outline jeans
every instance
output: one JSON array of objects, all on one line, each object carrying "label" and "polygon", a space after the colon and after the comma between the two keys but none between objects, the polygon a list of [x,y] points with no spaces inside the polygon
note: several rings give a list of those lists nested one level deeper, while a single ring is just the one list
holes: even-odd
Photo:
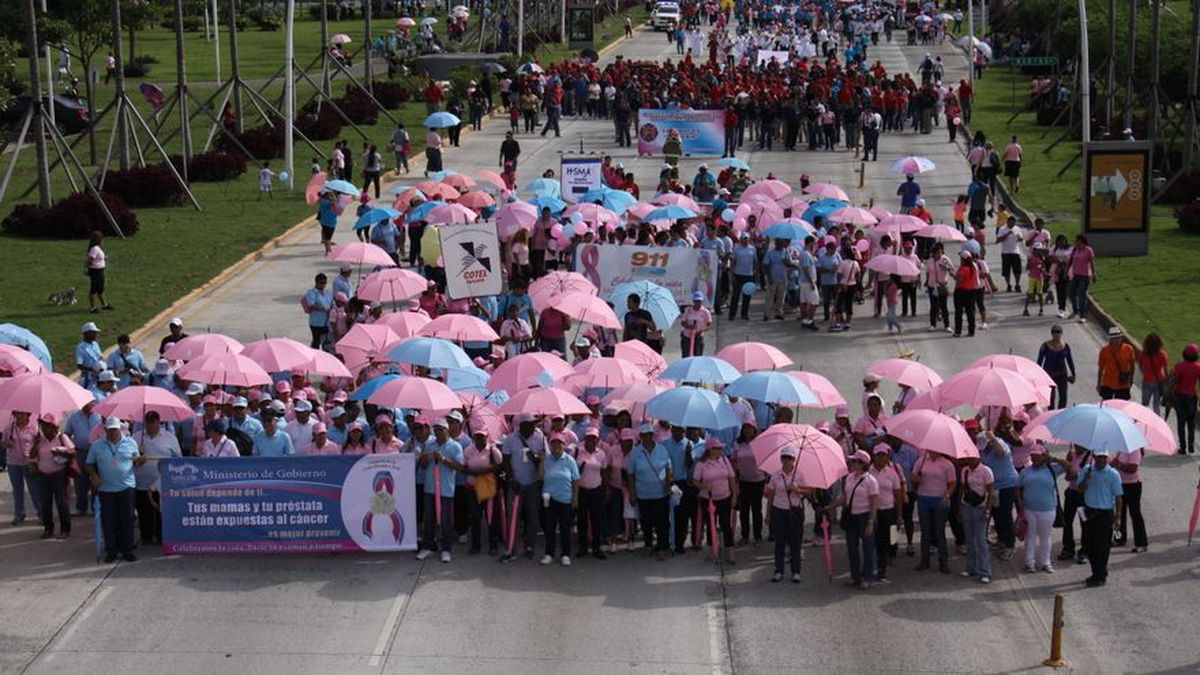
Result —
[{"label": "jeans", "polygon": [[876,569],[874,534],[867,534],[866,529],[870,516],[869,512],[859,514],[851,514],[847,520],[847,527],[845,534],[850,573],[852,582],[856,583],[865,582],[869,583],[874,581]]},{"label": "jeans", "polygon": [[1109,509],[1096,509],[1085,507],[1087,519],[1084,526],[1086,545],[1085,549],[1091,568],[1093,578],[1102,581],[1107,580],[1107,567],[1112,545],[1113,510]]},{"label": "jeans", "polygon": [[1123,491],[1122,508],[1119,531],[1121,541],[1125,542],[1127,538],[1127,520],[1132,519],[1132,525],[1135,547],[1148,547],[1148,538],[1141,507],[1141,501],[1143,482],[1122,484]]},{"label": "jeans", "polygon": [[789,562],[792,573],[797,575],[801,571],[801,555],[802,535],[804,524],[804,511],[802,507],[788,510],[771,507],[770,512],[770,526],[774,541],[774,562],[775,572],[780,574],[784,573],[785,552]]},{"label": "jeans", "polygon": [[[508,496],[509,501],[508,508],[508,517],[513,518],[514,498],[519,498],[519,502],[516,506],[520,512],[517,517],[523,524],[522,542],[526,552],[532,553],[541,520],[541,481],[536,481],[526,485],[514,485],[515,489],[510,489]],[[510,542],[510,546],[515,547],[515,542]]]},{"label": "jeans", "polygon": [[1084,276],[1076,276],[1070,280],[1068,291],[1071,301],[1072,312],[1076,315],[1081,318],[1085,317],[1087,309],[1087,293],[1091,278]]},{"label": "jeans", "polygon": [[990,558],[987,540],[987,520],[983,505],[973,506],[964,502],[960,507],[960,516],[965,531],[967,556],[966,569],[972,576],[991,577]]},{"label": "jeans", "polygon": [[135,506],[140,534],[141,543],[146,544],[162,541],[162,522],[161,511],[154,504],[159,498],[159,492],[138,489],[135,495]]},{"label": "jeans", "polygon": [[[674,547],[677,552],[684,552],[684,544],[689,532],[689,524],[695,527],[697,499],[697,490],[687,481],[676,481],[675,485],[681,489],[682,493],[679,504],[674,510],[673,534],[674,538]],[[701,524],[707,523],[707,514],[702,514]],[[692,546],[699,546],[699,540],[694,538]]]},{"label": "jeans", "polygon": [[744,294],[742,289],[746,283],[753,281],[753,276],[734,274],[731,292],[728,318],[732,321],[738,313],[738,306],[742,303],[741,316],[743,319],[747,319],[750,305],[751,296]]},{"label": "jeans", "polygon": [[557,549],[556,544],[561,544],[561,556],[570,556],[571,552],[570,536],[572,508],[571,504],[559,502],[552,499],[545,508],[546,524],[546,554],[554,558]]},{"label": "jeans", "polygon": [[1051,565],[1052,527],[1055,516],[1055,511],[1033,511],[1026,508],[1024,515],[1028,523],[1028,531],[1025,542],[1026,551],[1025,562],[1027,567],[1042,568]]},{"label": "jeans", "polygon": [[1141,384],[1141,404],[1152,409],[1156,415],[1162,415],[1162,404],[1163,382],[1146,382],[1143,380]]},{"label": "jeans", "polygon": [[[77,514],[85,514],[92,509],[92,497],[96,494],[90,480],[84,475],[74,480],[75,510]],[[88,450],[76,448],[76,459],[81,467],[85,466]]]},{"label": "jeans", "polygon": [[[1077,511],[1084,506],[1082,493],[1073,489],[1068,489],[1063,492],[1062,506],[1063,510],[1063,528],[1062,549],[1065,554],[1073,554],[1077,551],[1074,536],[1075,518]],[[1087,547],[1087,528],[1082,528],[1079,546],[1079,552],[1085,552]],[[1105,538],[1111,538],[1111,534],[1107,534]]]},{"label": "jeans", "polygon": [[975,332],[975,291],[955,289],[954,294],[955,317],[954,324],[954,335],[961,335],[962,331],[963,317],[965,311],[968,325],[968,335],[973,336]]},{"label": "jeans", "polygon": [[329,329],[328,325],[322,326],[315,326],[309,325],[311,336],[310,347],[314,349],[321,349],[327,340],[328,338]]},{"label": "jeans", "polygon": [[877,519],[875,529],[875,547],[877,578],[882,578],[886,577],[888,565],[892,556],[892,547],[890,533],[891,527],[897,523],[897,508],[877,510]]},{"label": "jeans", "polygon": [[762,538],[763,513],[762,506],[764,489],[767,481],[739,481],[739,495],[738,504],[741,540],[745,541],[749,539],[751,534],[756,542],[761,542]]},{"label": "jeans", "polygon": [[1189,453],[1193,453],[1195,448],[1194,442],[1197,413],[1197,397],[1183,394],[1176,392],[1175,396],[1174,407],[1177,414],[1177,433],[1181,450],[1185,450]]},{"label": "jeans", "polygon": [[481,533],[486,523],[488,534],[488,549],[495,549],[503,539],[504,524],[501,515],[499,497],[479,503],[472,494],[469,507],[470,525],[470,550],[479,550],[481,546]]},{"label": "jeans", "polygon": [[681,358],[687,358],[693,356],[701,356],[704,352],[704,339],[702,335],[697,335],[694,339],[681,335],[680,340]]},{"label": "jeans", "polygon": [[647,548],[653,547],[656,551],[663,552],[669,551],[669,518],[668,514],[669,504],[669,497],[664,497],[649,499],[638,498],[637,502],[645,544]]},{"label": "jeans", "polygon": [[927,287],[927,295],[929,296],[930,304],[929,323],[931,327],[936,328],[940,320],[944,328],[949,328],[950,322],[948,307],[948,293],[940,293],[936,287]]},{"label": "jeans", "polygon": [[101,503],[101,518],[106,554],[112,555],[132,552],[134,545],[133,528],[135,491],[132,487],[115,492],[100,491],[99,495]]},{"label": "jeans", "polygon": [[948,551],[945,530],[947,514],[947,508],[939,505],[935,508],[929,508],[919,504],[918,515],[921,530],[920,551],[920,565],[928,565],[930,560],[930,550],[933,546],[937,548],[939,564],[944,565],[948,562]]},{"label": "jeans", "polygon": [[437,510],[435,506],[435,495],[431,493],[423,493],[423,499],[425,504],[422,522],[422,532],[420,548],[427,550],[435,550],[439,537],[442,552],[450,552],[455,538],[453,523],[454,503],[453,497],[444,495],[440,497],[441,507],[441,522],[439,527]]},{"label": "jeans", "polygon": [[71,529],[71,515],[67,498],[69,478],[65,469],[52,474],[39,474],[38,479],[41,503],[42,523],[45,531],[52,532],[54,528],[53,508],[57,507],[59,518],[60,532],[69,533]]},{"label": "jeans", "polygon": [[594,552],[600,551],[602,543],[607,536],[608,530],[604,512],[605,506],[605,487],[602,485],[593,489],[581,488],[579,492],[579,503],[577,527],[579,550],[585,553],[589,548]]},{"label": "jeans", "polygon": [[14,518],[23,520],[26,516],[25,499],[25,491],[28,489],[38,520],[42,520],[40,486],[33,475],[28,472],[26,464],[17,465],[10,463],[7,468],[14,502]]},{"label": "jeans", "polygon": [[1015,531],[1013,511],[1016,487],[1007,487],[998,489],[998,499],[992,510],[992,515],[998,540],[1004,548],[1010,550],[1015,547]]}]

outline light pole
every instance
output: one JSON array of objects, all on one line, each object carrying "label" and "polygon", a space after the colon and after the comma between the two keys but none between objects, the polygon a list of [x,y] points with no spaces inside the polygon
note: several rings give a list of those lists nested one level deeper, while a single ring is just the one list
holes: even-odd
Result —
[{"label": "light pole", "polygon": [[293,188],[295,183],[294,168],[294,153],[293,122],[295,98],[294,81],[294,24],[295,0],[287,0],[285,22],[285,48],[286,74],[284,84],[284,169],[287,174],[287,178],[284,182],[290,192]]},{"label": "light pole", "polygon": [[1082,143],[1086,144],[1091,142],[1090,117],[1091,113],[1090,90],[1090,65],[1088,31],[1086,0],[1078,0],[1079,6],[1080,40],[1080,85],[1079,93],[1081,105],[1082,129],[1081,135]]}]

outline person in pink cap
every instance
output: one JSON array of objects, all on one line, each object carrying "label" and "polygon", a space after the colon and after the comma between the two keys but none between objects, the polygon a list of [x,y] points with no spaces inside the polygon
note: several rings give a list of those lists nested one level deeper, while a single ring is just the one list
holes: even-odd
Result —
[{"label": "person in pink cap", "polygon": [[370,447],[366,438],[364,426],[361,422],[355,421],[347,424],[347,437],[342,450],[342,454],[349,455],[364,455],[370,453]]},{"label": "person in pink cap", "polygon": [[946,455],[926,449],[914,466],[911,476],[917,488],[918,517],[921,529],[920,560],[916,571],[929,570],[931,550],[936,548],[940,572],[949,575],[948,552],[945,532],[951,499],[957,486],[956,470],[953,461]]},{"label": "person in pink cap", "polygon": [[503,536],[504,525],[497,501],[499,497],[497,473],[502,467],[503,458],[498,447],[492,442],[486,429],[480,428],[473,431],[471,444],[465,448],[464,453],[468,487],[473,493],[469,511],[470,529],[470,540],[469,555],[477,555],[481,550],[482,531],[486,523],[488,534],[488,556],[496,556]]},{"label": "person in pink cap", "polygon": [[617,543],[618,539],[624,539],[629,550],[633,549],[633,534],[637,524],[636,512],[631,509],[627,512],[626,506],[629,502],[625,494],[624,470],[636,439],[636,433],[630,427],[614,432],[606,450],[609,466],[605,489],[605,504],[609,550],[609,554],[618,552]]},{"label": "person in pink cap", "polygon": [[[738,496],[738,484],[733,466],[724,453],[724,442],[712,436],[704,444],[705,449],[700,461],[695,464],[691,481],[698,492],[699,505],[702,519],[702,528],[706,530],[713,526],[709,519],[715,519],[717,529],[719,529],[726,563],[735,564],[733,549],[734,543],[734,535],[731,522],[731,509]],[[715,553],[710,553],[710,562],[718,562]]]},{"label": "person in pink cap", "polygon": [[310,444],[306,448],[303,453],[305,455],[337,455],[341,454],[341,448],[334,442],[328,440],[327,429],[326,424],[318,422],[312,426],[312,439]]},{"label": "person in pink cap", "polygon": [[1050,456],[1042,445],[1035,445],[1030,454],[1032,464],[1021,472],[1017,494],[1017,507],[1029,526],[1025,541],[1025,572],[1030,573],[1040,570],[1046,573],[1053,573],[1054,569],[1051,560],[1052,530],[1057,514],[1061,509],[1056,478],[1066,473],[1069,481],[1075,477],[1074,468],[1067,462]]},{"label": "person in pink cap", "polygon": [[27,488],[39,520],[43,519],[41,508],[40,485],[35,476],[29,469],[29,454],[39,430],[30,413],[23,411],[12,411],[11,421],[0,436],[0,444],[5,449],[7,467],[14,503],[14,512],[13,525],[19,525],[26,520],[25,493]]},{"label": "person in pink cap", "polygon": [[404,447],[404,443],[395,435],[395,423],[391,415],[384,413],[380,413],[375,418],[375,435],[369,442],[370,454],[385,454],[400,453]]},{"label": "person in pink cap", "polygon": [[962,483],[960,512],[966,540],[967,554],[966,568],[960,575],[967,578],[976,576],[981,584],[990,584],[991,580],[990,556],[987,539],[988,520],[991,515],[994,483],[993,472],[988,466],[981,463],[978,455],[965,458],[961,478]]},{"label": "person in pink cap", "polygon": [[763,492],[768,478],[759,468],[752,448],[750,444],[758,434],[757,426],[751,421],[743,422],[739,435],[736,440],[733,456],[735,469],[738,481],[738,500],[739,522],[741,535],[739,545],[747,544],[752,534],[756,545],[762,542],[763,510]]},{"label": "person in pink cap", "polygon": [[41,538],[46,539],[54,536],[53,508],[57,508],[59,519],[59,538],[67,538],[71,529],[71,515],[67,499],[67,493],[69,484],[68,465],[74,461],[74,445],[66,434],[60,433],[60,417],[53,413],[44,413],[38,419],[39,432],[33,442],[29,455],[30,465],[36,465],[40,484],[41,509],[43,528]]},{"label": "person in pink cap", "polygon": [[851,473],[842,479],[842,493],[823,510],[829,511],[844,506],[840,523],[844,530],[851,578],[849,585],[866,591],[874,581],[876,572],[875,545],[874,539],[879,500],[880,487],[875,477],[867,471],[872,459],[866,451],[858,450],[847,460]]},{"label": "person in pink cap", "polygon": [[802,477],[796,469],[797,450],[791,446],[780,449],[781,470],[770,475],[764,491],[770,506],[770,526],[774,541],[774,571],[772,582],[779,582],[783,579],[785,558],[790,561],[792,583],[801,583],[802,537],[804,522],[804,499],[812,496],[810,490],[802,485]]},{"label": "person in pink cap", "polygon": [[891,447],[885,442],[875,443],[871,453],[873,461],[869,471],[879,485],[879,498],[877,516],[877,531],[875,539],[876,565],[876,582],[887,583],[887,570],[891,559],[895,554],[891,540],[891,528],[898,524],[898,515],[903,507],[906,496],[904,473],[901,467],[891,461]]},{"label": "person in pink cap", "polygon": [[576,450],[575,457],[580,475],[579,484],[579,507],[577,515],[578,557],[585,557],[590,549],[595,558],[602,560],[607,557],[602,549],[602,542],[607,538],[605,510],[606,475],[609,471],[610,462],[607,451],[599,445],[599,428],[591,426],[584,431],[583,443]]},{"label": "person in pink cap", "polygon": [[855,442],[853,429],[851,425],[849,409],[848,405],[842,404],[835,407],[834,423],[829,431],[825,432],[840,445],[846,457],[848,457],[855,451]]}]

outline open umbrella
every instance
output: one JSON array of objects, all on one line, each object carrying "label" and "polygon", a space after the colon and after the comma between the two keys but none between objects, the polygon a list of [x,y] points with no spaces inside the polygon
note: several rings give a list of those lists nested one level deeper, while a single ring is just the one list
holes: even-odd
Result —
[{"label": "open umbrella", "polygon": [[476,181],[468,175],[460,173],[452,173],[442,179],[442,183],[461,190],[469,190],[477,185]]},{"label": "open umbrella", "polygon": [[518,391],[505,403],[499,408],[499,412],[505,415],[527,414],[532,415],[561,415],[565,416],[590,414],[590,411],[585,404],[569,392],[563,389],[555,387],[535,387]]},{"label": "open umbrella", "polygon": [[533,303],[534,308],[540,311],[551,305],[555,298],[573,292],[595,295],[597,291],[596,286],[584,276],[576,272],[556,271],[549,272],[531,283],[528,290]]},{"label": "open umbrella", "polygon": [[921,409],[915,410],[910,408],[884,421],[884,427],[887,433],[916,448],[940,453],[956,459],[979,456],[977,448],[961,423],[952,417],[932,410]]},{"label": "open umbrella", "polygon": [[859,226],[875,225],[879,220],[872,214],[868,210],[857,207],[847,206],[830,213],[828,219],[834,222]]},{"label": "open umbrella", "polygon": [[539,216],[537,207],[525,202],[514,202],[500,207],[496,213],[497,230],[500,237],[505,240],[509,239],[520,229],[531,230]]},{"label": "open umbrella", "polygon": [[846,202],[841,200],[824,198],[812,203],[809,207],[802,215],[803,220],[811,223],[815,223],[817,218],[821,218],[828,219],[831,214],[836,211],[847,206]]},{"label": "open umbrella", "polygon": [[792,188],[785,182],[773,179],[767,179],[755,183],[747,188],[742,195],[742,200],[745,201],[757,195],[761,194],[766,196],[773,201],[780,199],[792,192]]},{"label": "open umbrella", "polygon": [[887,214],[886,216],[879,219],[878,228],[903,233],[914,233],[927,227],[928,223],[917,217],[905,214]]},{"label": "open umbrella", "polygon": [[163,421],[173,422],[191,421],[195,416],[194,411],[176,395],[165,389],[155,386],[135,385],[117,391],[96,405],[94,411],[103,417],[115,416],[121,419],[142,420],[148,412],[156,412]]},{"label": "open umbrella", "polygon": [[353,184],[344,180],[337,179],[326,181],[323,186],[324,190],[336,192],[349,195],[356,198],[360,196],[360,190]]},{"label": "open umbrella", "polygon": [[315,350],[293,339],[284,337],[265,339],[249,343],[243,348],[241,354],[249,358],[269,372],[273,373],[291,371],[311,362]]},{"label": "open umbrella", "polygon": [[426,218],[427,223],[432,224],[466,224],[474,222],[479,219],[479,214],[468,207],[455,203],[441,205],[431,210]]},{"label": "open umbrella", "polygon": [[680,206],[670,204],[655,209],[646,214],[642,219],[651,221],[658,220],[676,221],[676,220],[696,218],[698,214],[693,210]]},{"label": "open umbrella", "polygon": [[410,17],[402,17],[397,19],[396,26],[402,28],[409,28],[414,27],[417,25],[415,20]]},{"label": "open umbrella", "polygon": [[0,344],[0,372],[6,373],[10,376],[48,372],[47,367],[31,352],[17,346],[6,344]]},{"label": "open umbrella", "polygon": [[621,214],[637,203],[637,199],[627,191],[615,189],[605,186],[589,190],[578,198],[579,205],[589,204],[602,206],[615,214]]},{"label": "open umbrella", "polygon": [[730,396],[737,396],[753,400],[790,406],[807,405],[815,405],[820,402],[813,392],[802,382],[781,372],[765,370],[746,373],[725,388],[724,393]]},{"label": "open umbrella", "polygon": [[493,62],[482,64],[481,69],[484,73],[493,75],[505,72],[507,69],[501,64]]},{"label": "open umbrella", "polygon": [[478,179],[485,184],[483,187],[492,187],[498,190],[503,191],[508,189],[507,185],[501,175],[493,170],[482,169],[477,172]]},{"label": "open umbrella", "polygon": [[563,386],[579,396],[589,388],[611,389],[629,384],[648,381],[649,377],[635,363],[616,357],[597,357],[587,359],[574,366],[574,373],[562,380]]},{"label": "open umbrella", "polygon": [[352,38],[348,35],[341,33],[332,35],[329,39],[330,44],[337,45],[347,44],[352,42]]},{"label": "open umbrella", "polygon": [[492,391],[504,391],[511,395],[523,389],[551,383],[557,379],[568,376],[575,371],[561,358],[545,352],[531,352],[508,359],[499,365],[493,372],[487,387]]},{"label": "open umbrella", "polygon": [[91,393],[59,373],[31,373],[0,380],[0,411],[15,411],[26,412],[35,417],[45,413],[61,414],[65,412],[78,410],[95,399]]},{"label": "open umbrella", "polygon": [[537,208],[539,212],[543,209],[549,209],[551,213],[559,213],[563,211],[567,205],[565,201],[554,195],[544,194],[540,194],[529,200],[530,204]]},{"label": "open umbrella", "polygon": [[429,199],[435,203],[439,201],[445,201],[447,202],[457,200],[461,194],[458,189],[444,183],[432,181],[425,181],[415,186]]},{"label": "open umbrella", "polygon": [[748,372],[758,370],[773,370],[792,365],[793,361],[779,349],[766,343],[749,341],[731,344],[717,352],[716,357],[725,361],[741,372]]},{"label": "open umbrella", "polygon": [[272,379],[266,370],[249,358],[240,354],[222,353],[215,353],[201,356],[190,361],[176,371],[176,375],[182,380],[198,382],[219,386],[254,387],[272,384]]},{"label": "open umbrella", "polygon": [[391,374],[386,374],[369,379],[364,382],[349,395],[348,399],[352,401],[365,401],[386,383],[406,377],[405,375]]},{"label": "open umbrella", "polygon": [[1149,442],[1130,416],[1117,409],[1089,404],[1077,404],[1060,411],[1045,422],[1045,428],[1057,439],[1085,447],[1094,451],[1130,452],[1147,447]]},{"label": "open umbrella", "polygon": [[609,299],[613,301],[616,314],[622,321],[627,310],[627,298],[632,295],[639,296],[641,303],[640,307],[650,313],[658,330],[665,330],[671,326],[680,314],[678,306],[672,293],[664,288],[652,282],[641,280],[624,283],[614,288]]},{"label": "open umbrella", "polygon": [[[431,201],[427,201],[409,209],[405,215],[405,222],[411,224],[424,221],[432,210],[447,203],[439,198]],[[442,186],[443,189],[452,190],[454,189],[447,186]]]},{"label": "open umbrella", "polygon": [[47,370],[54,368],[48,347],[42,339],[31,331],[23,327],[10,323],[0,324],[0,344],[14,345],[31,353],[44,364]]},{"label": "open umbrella", "polygon": [[1043,368],[1033,361],[1025,357],[1012,354],[994,354],[982,357],[971,363],[967,368],[980,368],[989,367],[1000,368],[1018,373],[1033,383],[1036,387],[1048,389],[1057,386]]},{"label": "open umbrella", "polygon": [[622,323],[605,300],[597,296],[583,292],[574,291],[550,298],[550,305],[567,316],[582,322],[589,323],[603,328],[618,329],[622,327]]},{"label": "open umbrella", "polygon": [[355,323],[338,341],[335,345],[335,351],[343,356],[348,367],[352,370],[356,370],[381,357],[386,347],[401,339],[398,335],[385,325],[377,323],[371,324]]},{"label": "open umbrella", "polygon": [[431,321],[430,317],[426,314],[410,311],[401,311],[384,314],[372,325],[380,325],[387,326],[401,339],[418,335],[421,329]]},{"label": "open umbrella", "polygon": [[666,421],[676,426],[716,430],[736,427],[740,425],[740,419],[726,400],[714,392],[689,386],[680,386],[660,393],[646,402],[646,413],[657,419]]},{"label": "open umbrella", "polygon": [[420,410],[446,410],[458,407],[460,401],[455,393],[443,383],[432,379],[416,377],[402,377],[382,384],[367,399],[367,403],[382,407],[399,408],[412,408]]},{"label": "open umbrella", "polygon": [[891,172],[908,175],[912,175],[924,173],[932,171],[936,169],[935,163],[929,159],[924,157],[911,155],[899,159],[894,162],[891,167]]},{"label": "open umbrella", "polygon": [[356,292],[357,297],[364,300],[388,303],[395,303],[404,301],[417,296],[428,288],[428,281],[423,277],[409,269],[389,268],[366,275],[360,283]]},{"label": "open umbrella", "polygon": [[667,368],[667,363],[665,359],[642,341],[634,339],[618,343],[614,348],[614,356],[630,361],[638,365],[649,377],[655,377]]},{"label": "open umbrella", "polygon": [[358,241],[353,241],[338,245],[330,252],[329,257],[333,260],[357,265],[360,267],[365,266],[394,267],[396,263],[384,249],[374,244]]},{"label": "open umbrella", "polygon": [[445,379],[445,385],[457,394],[469,393],[481,397],[485,397],[491,393],[487,388],[487,383],[490,378],[489,373],[477,367],[459,368],[447,369]]},{"label": "open umbrella", "polygon": [[461,122],[460,118],[451,113],[443,111],[438,111],[427,116],[422,124],[429,128],[445,128],[458,126]]},{"label": "open umbrella", "polygon": [[815,232],[811,228],[811,226],[807,228],[799,224],[785,221],[781,221],[773,224],[763,231],[763,235],[771,239],[796,240],[802,240]]},{"label": "open umbrella", "polygon": [[1038,402],[1039,398],[1036,388],[1026,377],[1012,371],[994,367],[966,369],[946,379],[937,389],[942,402],[947,407],[953,407],[960,404],[968,404],[976,408],[982,408],[987,406],[1006,407],[1012,410],[1017,410],[1026,404]]},{"label": "open umbrella", "polygon": [[186,337],[170,345],[163,354],[165,358],[172,361],[189,361],[204,355],[219,353],[239,353],[245,348],[242,343],[226,335],[217,333],[205,333]]},{"label": "open umbrella", "polygon": [[741,159],[734,157],[725,157],[714,162],[714,166],[719,167],[728,167],[737,170],[745,170],[749,171],[751,167],[748,163]]},{"label": "open umbrella", "polygon": [[838,186],[831,183],[819,182],[815,182],[803,189],[803,193],[815,195],[820,197],[838,200],[845,202],[849,200],[847,193]]},{"label": "open umbrella", "polygon": [[973,36],[964,36],[958,40],[959,46],[966,48],[973,43],[976,50],[983,53],[983,54],[988,60],[992,59],[993,53],[989,44],[980,40]]},{"label": "open umbrella", "polygon": [[809,208],[810,202],[794,194],[788,195],[776,201],[776,204],[783,209],[790,209],[795,214],[801,214]]},{"label": "open umbrella", "polygon": [[354,230],[368,229],[376,223],[401,216],[401,212],[392,208],[380,207],[370,209],[358,217],[354,225]]},{"label": "open umbrella", "polygon": [[536,74],[545,72],[543,68],[536,63],[530,62],[519,65],[516,72],[523,75]]},{"label": "open umbrella", "polygon": [[866,269],[889,275],[910,276],[914,277],[920,275],[920,270],[915,263],[901,256],[892,254],[880,254],[870,258],[865,265]]},{"label": "open umbrella", "polygon": [[1118,399],[1113,399],[1100,402],[1101,407],[1117,409],[1129,416],[1143,433],[1148,441],[1144,449],[1154,453],[1170,455],[1175,453],[1178,445],[1171,427],[1163,418],[1150,409],[1140,404],[1130,401]]},{"label": "open umbrella", "polygon": [[655,197],[650,203],[656,206],[667,206],[672,205],[681,207],[690,211],[697,212],[701,210],[700,206],[691,198],[683,194],[668,192]]},{"label": "open umbrella", "polygon": [[696,356],[679,359],[671,364],[658,376],[662,379],[684,383],[722,385],[728,384],[738,379],[742,375],[734,366],[720,358],[708,356]]},{"label": "open umbrella", "polygon": [[525,185],[524,191],[532,193],[539,196],[544,195],[557,197],[561,195],[561,184],[558,180],[547,178],[538,178]]},{"label": "open umbrella", "polygon": [[427,17],[422,19],[420,23],[424,26],[430,26],[434,25],[438,23],[438,19],[434,17]]},{"label": "open umbrella", "polygon": [[942,383],[942,379],[938,373],[928,366],[912,360],[896,358],[888,358],[870,364],[866,369],[866,373],[907,386],[919,392],[927,391]]},{"label": "open umbrella", "polygon": [[812,426],[804,424],[776,424],[767,428],[750,443],[758,467],[764,472],[774,473],[782,470],[779,454],[785,448],[791,448],[797,451],[796,468],[801,486],[818,489],[826,489],[848,473],[843,451],[837,441]]},{"label": "open umbrella", "polygon": [[933,239],[937,241],[956,241],[961,242],[967,239],[965,235],[954,227],[943,224],[932,224],[926,226],[921,229],[914,232],[914,236],[924,238]]},{"label": "open umbrella", "polygon": [[353,375],[344,363],[333,354],[322,350],[312,349],[312,360],[301,366],[294,368],[293,372],[303,373],[310,376],[317,376],[329,378],[344,378],[351,379]]},{"label": "open umbrella", "polygon": [[496,204],[495,199],[490,195],[482,191],[472,191],[464,194],[458,199],[457,204],[474,210],[477,212],[481,211]]},{"label": "open umbrella", "polygon": [[798,380],[809,388],[817,400],[815,404],[802,404],[808,407],[829,408],[847,404],[846,400],[829,380],[820,374],[807,371],[787,371],[785,374]]},{"label": "open umbrella", "polygon": [[472,361],[458,345],[443,339],[426,337],[412,337],[402,341],[388,353],[388,358],[393,361],[430,368],[462,368],[474,365]]},{"label": "open umbrella", "polygon": [[620,217],[617,212],[604,206],[593,203],[580,201],[581,202],[570,206],[561,214],[565,217],[570,217],[579,212],[584,222],[616,226],[620,221]]},{"label": "open umbrella", "polygon": [[493,342],[499,340],[499,336],[493,328],[486,322],[474,316],[463,314],[444,314],[433,319],[419,331],[418,335],[425,337],[440,338],[457,342],[475,341],[484,342]]}]

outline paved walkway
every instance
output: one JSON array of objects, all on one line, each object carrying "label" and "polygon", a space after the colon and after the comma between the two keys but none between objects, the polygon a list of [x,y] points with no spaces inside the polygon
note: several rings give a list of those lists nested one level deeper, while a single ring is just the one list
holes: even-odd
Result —
[{"label": "paved walkway", "polygon": [[[828,582],[817,549],[807,548],[803,585],[771,585],[768,546],[740,549],[738,565],[718,570],[693,553],[663,564],[624,554],[602,563],[583,559],[571,570],[458,556],[452,565],[414,562],[410,556],[336,556],[289,558],[162,558],[152,554],[135,565],[95,567],[84,535],[92,523],[81,521],[71,542],[36,542],[27,528],[0,530],[0,613],[13,618],[0,633],[0,671],[72,672],[103,665],[116,672],[158,672],[167,658],[175,671],[458,673],[481,668],[521,673],[908,672],[990,672],[1035,669],[1048,652],[1053,593],[1068,594],[1065,652],[1073,667],[1085,672],[1194,670],[1200,662],[1200,647],[1183,635],[1194,620],[1195,554],[1181,545],[1195,468],[1191,460],[1151,457],[1147,459],[1145,507],[1152,544],[1149,554],[1113,553],[1111,582],[1104,590],[1082,591],[1086,568],[1066,563],[1053,575],[1021,575],[1019,563],[994,562],[995,582],[986,587],[958,578],[912,571],[913,559],[899,558],[890,583],[862,594],[842,587],[846,567],[843,549],[835,549],[838,578]],[[907,346],[945,374],[984,354],[1010,352],[1033,355],[1053,320],[1019,318],[1019,297],[1010,294],[990,302],[990,330],[961,340],[923,330],[924,320],[908,321],[903,341],[885,335],[883,320],[860,319],[850,334],[802,332],[795,321],[721,324],[718,342],[759,339],[780,346],[799,364],[827,375],[854,401],[864,365]],[[333,269],[321,256],[315,225],[288,239],[252,268],[205,294],[180,313],[193,333],[209,327],[249,340],[265,334],[307,337],[297,299],[316,272]],[[928,136],[884,135],[879,162],[867,165],[866,185],[852,196],[895,207],[895,177],[885,171],[891,160],[908,153],[932,157],[940,168],[921,183],[938,219],[948,219],[951,201],[967,180],[962,156],[940,131]],[[745,155],[760,176],[769,170],[793,182],[801,172],[846,185],[857,184],[850,153],[751,153]],[[556,164],[559,149],[609,147],[605,123],[573,120],[564,123],[564,140],[522,138],[526,177]],[[503,125],[494,124],[447,153],[447,166],[466,171],[493,165]],[[1080,369],[1078,398],[1089,401],[1098,336],[1090,326],[1066,326]],[[659,58],[672,54],[662,34],[645,33],[617,50],[628,58]],[[874,50],[890,69],[913,69],[924,50],[891,44]],[[616,154],[645,181],[655,174],[658,160]],[[963,63],[943,48],[954,80]]]}]

